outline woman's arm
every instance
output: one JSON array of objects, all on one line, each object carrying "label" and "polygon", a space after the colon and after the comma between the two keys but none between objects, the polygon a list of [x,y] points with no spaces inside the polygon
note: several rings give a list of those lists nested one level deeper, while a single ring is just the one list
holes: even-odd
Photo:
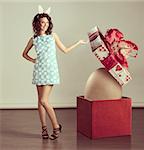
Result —
[{"label": "woman's arm", "polygon": [[70,51],[76,47],[81,44],[86,44],[87,42],[82,41],[84,40],[80,40],[71,46],[69,47],[65,47],[63,43],[61,41],[56,33],[53,33],[54,39],[55,37],[56,44],[59,49],[65,53],[69,52]]},{"label": "woman's arm", "polygon": [[36,59],[31,58],[28,54],[28,53],[31,49],[33,45],[33,39],[31,37],[27,44],[22,54],[23,57],[29,61],[35,63]]}]

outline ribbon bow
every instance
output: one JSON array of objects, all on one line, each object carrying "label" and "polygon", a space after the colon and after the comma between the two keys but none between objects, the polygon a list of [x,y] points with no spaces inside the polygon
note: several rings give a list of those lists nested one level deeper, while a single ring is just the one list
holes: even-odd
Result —
[{"label": "ribbon bow", "polygon": [[127,53],[129,56],[136,57],[138,52],[138,48],[136,44],[129,40],[124,40],[124,38],[123,33],[122,33],[117,29],[111,29],[107,30],[107,31],[105,35],[105,38],[108,43],[110,50],[112,50],[114,52],[118,52],[119,50],[123,53],[126,53],[127,50]]},{"label": "ribbon bow", "polygon": [[38,13],[40,14],[45,13],[49,15],[51,11],[51,7],[50,7],[46,10],[44,12],[44,10],[41,5],[38,5]]}]

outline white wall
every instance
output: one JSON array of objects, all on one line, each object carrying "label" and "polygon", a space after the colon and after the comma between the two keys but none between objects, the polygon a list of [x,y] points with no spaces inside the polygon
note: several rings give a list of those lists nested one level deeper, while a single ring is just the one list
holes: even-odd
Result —
[{"label": "white wall", "polygon": [[[80,2],[66,1],[56,2],[48,2],[34,1],[30,2],[22,1],[20,3],[15,1],[12,2],[8,1],[2,2],[1,0],[0,5],[0,67],[1,71],[0,76],[0,108],[33,108],[37,107],[37,98],[35,86],[31,84],[33,64],[28,62],[21,57],[22,52],[28,40],[32,35],[32,29],[31,24],[33,16],[37,13],[37,5],[41,4],[45,9],[50,6],[52,7],[52,11],[51,15],[53,19],[54,27],[54,31],[58,34],[65,45],[67,46],[80,39],[87,39],[87,32],[97,24],[104,34],[107,28],[117,28],[123,32],[126,38],[135,42],[139,47],[139,55],[137,59],[130,59],[130,69],[133,79],[130,83],[123,88],[123,95],[132,97],[133,101],[133,106],[144,106],[143,100],[144,94],[144,73],[143,68],[144,62],[143,55],[144,19],[143,20],[144,8],[144,2],[128,2],[124,1],[118,2]],[[61,84],[54,87],[50,99],[51,104],[55,107],[76,107],[76,96],[83,95],[84,87],[89,75],[96,69],[101,66],[94,55],[91,53],[91,49],[89,45],[85,46],[80,46],[68,54],[66,55],[58,50],[57,51],[61,80]],[[31,56],[35,55],[34,50],[31,52]]]}]

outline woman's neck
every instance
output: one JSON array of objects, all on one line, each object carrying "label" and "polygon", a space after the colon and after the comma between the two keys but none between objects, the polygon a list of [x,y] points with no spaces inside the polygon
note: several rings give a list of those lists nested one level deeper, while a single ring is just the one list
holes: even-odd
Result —
[{"label": "woman's neck", "polygon": [[42,31],[40,31],[39,35],[46,35],[46,33]]}]

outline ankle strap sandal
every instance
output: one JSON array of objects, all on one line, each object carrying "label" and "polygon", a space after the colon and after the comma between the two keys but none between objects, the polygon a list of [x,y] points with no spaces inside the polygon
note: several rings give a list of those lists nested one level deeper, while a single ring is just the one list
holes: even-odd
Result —
[{"label": "ankle strap sandal", "polygon": [[58,138],[60,133],[61,133],[62,129],[62,125],[60,124],[59,123],[59,128],[57,128],[53,129],[53,133],[50,137],[51,140],[54,140]]},{"label": "ankle strap sandal", "polygon": [[43,126],[42,129],[42,138],[44,139],[48,139],[49,137],[47,130],[47,126]]}]

